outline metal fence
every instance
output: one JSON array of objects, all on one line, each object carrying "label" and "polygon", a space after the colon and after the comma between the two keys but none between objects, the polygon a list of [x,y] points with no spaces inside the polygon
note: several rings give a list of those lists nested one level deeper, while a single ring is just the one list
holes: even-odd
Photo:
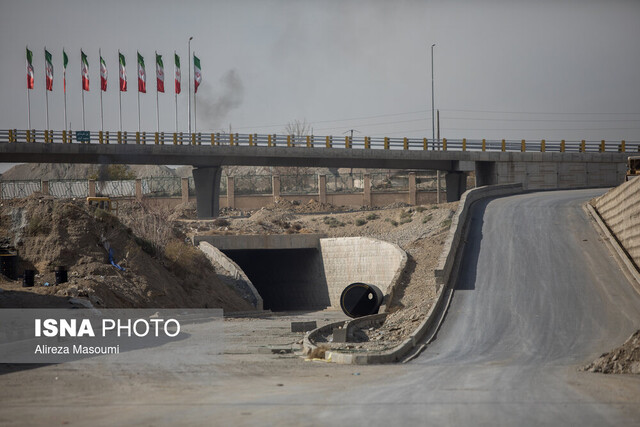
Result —
[{"label": "metal fence", "polygon": [[280,193],[284,195],[295,195],[318,194],[318,174],[304,174],[302,175],[280,175]]},{"label": "metal fence", "polygon": [[349,193],[364,192],[364,181],[362,173],[353,173],[345,175],[326,175],[326,188],[328,193]]},{"label": "metal fence", "polygon": [[182,193],[181,177],[153,177],[151,178],[144,178],[141,180],[142,188],[142,194],[148,197],[180,197]]},{"label": "metal fence", "polygon": [[136,193],[135,188],[135,180],[119,180],[115,181],[96,181],[96,196],[113,197],[135,197]]},{"label": "metal fence", "polygon": [[23,181],[0,181],[2,199],[24,198],[29,196],[35,192],[41,191],[41,181],[37,180],[25,180]]},{"label": "metal fence", "polygon": [[87,180],[80,181],[78,180],[51,180],[49,183],[49,194],[57,198],[86,198],[89,194],[89,186]]},{"label": "metal fence", "polygon": [[409,179],[408,175],[395,175],[391,173],[371,173],[371,191],[374,192],[399,191],[408,191],[409,187]]},{"label": "metal fence", "polygon": [[640,141],[612,141],[560,140],[524,140],[448,139],[436,140],[425,138],[400,138],[360,136],[352,137],[317,136],[313,135],[303,136],[270,134],[208,133],[120,132],[25,130],[5,129],[0,131],[0,143],[66,143],[131,144],[245,146],[285,147],[369,149],[432,150],[455,151],[495,151],[518,152],[618,152],[640,153]]},{"label": "metal fence", "polygon": [[234,176],[234,194],[238,195],[259,194],[273,194],[272,179],[272,175],[245,175],[243,176]]}]

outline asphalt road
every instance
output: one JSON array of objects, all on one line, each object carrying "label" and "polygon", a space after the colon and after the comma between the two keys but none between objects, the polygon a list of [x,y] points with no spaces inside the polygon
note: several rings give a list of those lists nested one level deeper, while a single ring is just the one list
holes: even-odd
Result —
[{"label": "asphalt road", "polygon": [[[640,425],[640,376],[614,376],[578,372],[577,368],[625,341],[640,324],[640,295],[629,283],[582,208],[582,204],[604,190],[580,190],[533,193],[478,202],[473,207],[470,233],[463,260],[461,276],[446,317],[435,341],[411,364],[372,366],[342,366],[289,359],[273,359],[266,365],[254,356],[227,356],[205,368],[182,368],[167,372],[108,368],[89,371],[68,363],[0,376],[0,424],[83,424],[104,425],[125,424],[148,425],[333,425],[402,426],[425,425],[469,426],[511,426],[568,425],[573,426]],[[253,322],[239,322],[249,332],[257,332]],[[265,320],[264,328],[276,327],[272,320]]]},{"label": "asphalt road", "polygon": [[441,425],[576,425],[584,426],[640,425],[640,378],[608,376],[576,372],[576,367],[621,344],[640,324],[640,296],[630,285],[583,210],[582,203],[603,192],[599,189],[534,193],[482,201],[473,206],[470,232],[462,264],[462,270],[449,311],[437,338],[411,366],[410,372],[377,389],[369,389],[363,393],[363,399],[381,404],[381,409],[369,406],[364,412],[379,424],[425,422]]}]

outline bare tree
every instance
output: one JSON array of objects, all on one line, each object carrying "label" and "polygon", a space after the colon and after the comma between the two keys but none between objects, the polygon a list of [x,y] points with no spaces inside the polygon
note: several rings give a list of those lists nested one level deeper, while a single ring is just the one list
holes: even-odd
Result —
[{"label": "bare tree", "polygon": [[[306,136],[311,134],[311,125],[305,119],[301,120],[297,119],[288,123],[285,128],[285,133],[292,136],[292,146],[296,146],[296,143],[302,144],[306,144]],[[292,175],[299,177],[302,175],[306,175],[311,173],[311,168],[303,167],[276,167],[273,173],[280,175]]]},{"label": "bare tree", "polygon": [[296,141],[302,141],[305,137],[311,133],[311,125],[304,119],[301,121],[296,119],[295,121],[289,122],[285,128],[286,134],[293,136],[293,145],[295,146]]}]

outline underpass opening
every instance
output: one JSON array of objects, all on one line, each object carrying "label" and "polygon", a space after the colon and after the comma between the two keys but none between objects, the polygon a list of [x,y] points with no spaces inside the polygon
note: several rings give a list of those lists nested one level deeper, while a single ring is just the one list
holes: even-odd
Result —
[{"label": "underpass opening", "polygon": [[251,281],[263,300],[263,309],[276,311],[311,310],[325,309],[331,305],[327,282],[324,272],[322,256],[318,248],[298,248],[296,249],[257,249],[225,250],[221,251],[234,261],[245,273]]}]

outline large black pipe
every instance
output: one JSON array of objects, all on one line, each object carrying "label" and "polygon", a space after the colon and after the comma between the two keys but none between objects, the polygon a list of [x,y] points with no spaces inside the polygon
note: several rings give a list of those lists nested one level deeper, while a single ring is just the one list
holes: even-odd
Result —
[{"label": "large black pipe", "polygon": [[344,313],[350,317],[355,318],[373,314],[377,314],[384,297],[380,289],[373,285],[357,282],[349,285],[344,289],[341,295],[340,302],[341,307]]}]

